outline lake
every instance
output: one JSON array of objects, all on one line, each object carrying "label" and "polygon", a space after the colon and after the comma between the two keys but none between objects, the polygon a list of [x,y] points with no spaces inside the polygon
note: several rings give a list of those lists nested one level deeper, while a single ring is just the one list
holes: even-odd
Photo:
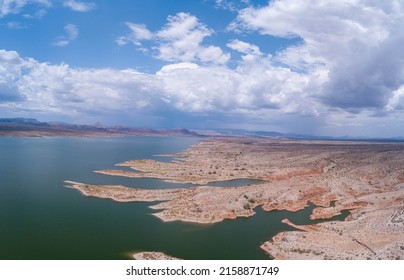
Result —
[{"label": "lake", "polygon": [[[173,256],[186,259],[269,259],[259,246],[280,231],[291,230],[289,226],[281,223],[281,219],[288,218],[297,224],[312,223],[309,218],[313,205],[296,213],[285,211],[264,212],[260,207],[254,217],[228,220],[212,225],[202,225],[179,222],[163,222],[150,214],[155,211],[148,208],[152,203],[119,203],[111,200],[85,197],[75,190],[64,187],[64,181],[68,180],[94,184],[120,184],[131,187],[156,188],[189,187],[191,184],[181,184],[169,183],[156,179],[139,179],[110,176],[94,173],[95,170],[117,168],[113,165],[129,160],[150,158],[167,161],[167,157],[156,157],[155,155],[181,152],[191,145],[197,143],[201,139],[182,137],[116,137],[94,138],[16,138],[0,138],[0,259],[130,259],[132,253],[139,251],[161,251]],[[236,185],[241,183],[236,180],[228,184]]]}]

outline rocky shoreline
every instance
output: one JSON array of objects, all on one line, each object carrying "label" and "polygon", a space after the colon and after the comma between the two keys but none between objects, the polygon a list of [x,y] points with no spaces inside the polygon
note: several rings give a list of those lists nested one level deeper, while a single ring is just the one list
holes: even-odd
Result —
[{"label": "rocky shoreline", "polygon": [[158,178],[168,181],[203,185],[209,182],[239,179],[253,179],[264,180],[261,184],[236,187],[220,187],[198,186],[188,188],[166,189],[151,189],[129,188],[122,186],[105,186],[68,182],[69,187],[77,189],[85,195],[111,199],[121,202],[159,202],[151,208],[162,211],[152,214],[165,221],[179,221],[199,223],[215,223],[223,220],[255,215],[254,208],[260,205],[265,211],[280,210],[298,211],[305,208],[310,201],[317,206],[311,215],[311,219],[324,219],[336,216],[346,209],[352,213],[345,221],[321,223],[304,231],[305,225],[296,226],[300,231],[281,232],[260,247],[274,258],[299,259],[404,259],[404,143],[372,143],[272,140],[256,138],[218,138],[206,140],[177,155],[173,162],[163,162],[152,160],[136,160],[118,164],[118,166],[130,167],[134,171],[120,170],[102,170],[97,172],[109,175],[139,178]]}]

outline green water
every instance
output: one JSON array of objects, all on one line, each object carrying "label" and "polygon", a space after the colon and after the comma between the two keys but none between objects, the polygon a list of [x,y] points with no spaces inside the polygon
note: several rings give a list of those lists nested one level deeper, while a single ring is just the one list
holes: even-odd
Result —
[{"label": "green water", "polygon": [[[98,184],[121,184],[132,187],[155,188],[189,186],[189,184],[177,184],[164,182],[157,179],[138,179],[110,176],[94,173],[94,170],[114,168],[114,164],[133,159],[156,158],[152,155],[180,152],[199,141],[195,138],[161,137],[125,137],[121,138],[0,138],[0,259],[127,259],[132,252],[144,250],[162,251],[171,255],[187,259],[267,259],[266,255],[259,249],[259,245],[277,233],[292,228],[279,222],[286,217],[299,224],[312,222],[308,219],[312,207],[296,213],[284,211],[267,212],[257,209],[257,215],[247,219],[230,220],[209,226],[178,222],[165,223],[151,215],[150,203],[120,203],[109,200],[83,197],[78,191],[63,187],[63,181],[68,180]],[[226,182],[227,185],[236,185],[241,182]]]}]

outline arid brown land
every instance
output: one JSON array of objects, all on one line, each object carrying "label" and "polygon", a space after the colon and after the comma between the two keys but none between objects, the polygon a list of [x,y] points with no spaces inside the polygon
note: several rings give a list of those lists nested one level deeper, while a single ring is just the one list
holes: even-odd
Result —
[{"label": "arid brown land", "polygon": [[269,241],[262,244],[261,248],[275,258],[298,259],[404,259],[404,143],[344,142],[318,141],[298,141],[248,138],[217,138],[206,140],[177,155],[173,162],[163,162],[151,160],[136,160],[118,164],[135,170],[129,171],[121,169],[96,171],[103,174],[138,178],[142,177],[157,178],[170,181],[203,185],[213,181],[221,181],[246,178],[261,180],[259,184],[237,187],[220,187],[198,186],[188,188],[166,189],[142,189],[119,186],[102,186],[68,182],[70,187],[78,189],[85,195],[111,199],[122,202],[143,201],[156,201],[160,203],[151,207],[163,211],[153,214],[166,222],[177,220],[200,223],[215,223],[223,220],[254,215],[254,207],[261,206],[265,211],[278,210],[297,211],[307,206],[310,201],[317,206],[311,215],[312,219],[330,218],[339,214],[344,210],[349,210],[350,214],[346,220],[322,223],[315,225],[294,225],[287,220],[283,221],[296,228],[296,231],[282,232]]},{"label": "arid brown land", "polygon": [[158,252],[141,252],[133,254],[133,258],[137,260],[180,260],[180,259],[164,254],[166,253]]}]

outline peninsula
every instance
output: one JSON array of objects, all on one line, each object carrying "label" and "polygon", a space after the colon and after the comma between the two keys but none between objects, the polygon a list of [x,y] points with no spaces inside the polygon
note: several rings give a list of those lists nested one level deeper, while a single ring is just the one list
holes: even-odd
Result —
[{"label": "peninsula", "polygon": [[[197,185],[189,188],[157,189],[130,188],[122,186],[94,185],[67,181],[68,186],[78,190],[87,196],[112,199],[121,202],[158,202],[150,207],[161,211],[153,214],[164,221],[180,221],[198,223],[215,223],[227,219],[253,216],[255,207],[262,207],[265,211],[282,210],[297,211],[305,208],[310,202],[316,205],[311,216],[312,219],[325,219],[338,215],[344,210],[349,210],[350,214],[345,221],[324,222],[314,225],[295,225],[285,220],[294,230],[279,233],[269,241],[263,240],[262,248],[273,258],[286,259],[404,259],[404,143],[396,143],[315,141],[244,138],[208,138],[185,151],[175,155],[175,159],[170,162],[163,162],[152,160],[135,160],[117,164],[117,169],[96,171],[103,174],[138,178],[147,177]],[[254,179],[259,180],[258,184],[235,187],[220,187],[206,186],[208,182],[233,180],[238,179]],[[124,170],[120,167],[130,167],[133,171]]]}]

